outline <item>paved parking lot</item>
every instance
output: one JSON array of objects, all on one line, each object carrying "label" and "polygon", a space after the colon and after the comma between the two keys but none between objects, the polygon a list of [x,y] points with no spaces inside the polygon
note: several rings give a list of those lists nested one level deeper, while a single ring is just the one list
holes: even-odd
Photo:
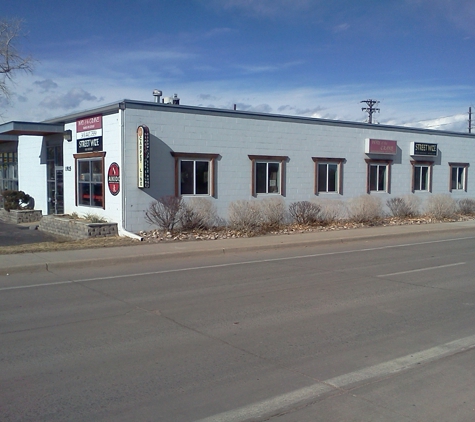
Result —
[{"label": "paved parking lot", "polygon": [[18,225],[6,223],[0,220],[0,246],[10,246],[26,244],[46,242],[49,241],[56,241],[55,237],[44,232],[37,230],[31,229],[31,227],[35,227],[38,223],[31,223],[28,225]]}]

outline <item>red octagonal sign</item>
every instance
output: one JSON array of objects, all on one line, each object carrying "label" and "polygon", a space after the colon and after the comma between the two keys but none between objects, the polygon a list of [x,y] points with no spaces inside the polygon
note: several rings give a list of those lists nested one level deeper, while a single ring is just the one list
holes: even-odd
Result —
[{"label": "red octagonal sign", "polygon": [[119,165],[115,162],[110,165],[108,172],[108,184],[110,192],[114,196],[118,194],[120,190],[120,172]]}]

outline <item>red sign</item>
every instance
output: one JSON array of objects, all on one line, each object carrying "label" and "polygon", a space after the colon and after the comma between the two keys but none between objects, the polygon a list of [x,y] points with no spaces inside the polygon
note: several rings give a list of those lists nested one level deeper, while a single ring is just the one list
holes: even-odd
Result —
[{"label": "red sign", "polygon": [[77,120],[76,123],[76,132],[78,133],[93,130],[102,129],[102,115],[95,115],[97,116],[92,116]]},{"label": "red sign", "polygon": [[370,139],[366,139],[366,143],[365,154],[369,154],[397,155],[397,141],[390,140]]},{"label": "red sign", "polygon": [[120,172],[119,165],[115,162],[110,165],[108,172],[108,183],[109,189],[111,194],[115,196],[119,193],[120,189]]}]

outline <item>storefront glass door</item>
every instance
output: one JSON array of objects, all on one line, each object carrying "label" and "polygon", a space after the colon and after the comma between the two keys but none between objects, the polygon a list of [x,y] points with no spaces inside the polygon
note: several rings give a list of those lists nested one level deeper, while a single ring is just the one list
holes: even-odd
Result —
[{"label": "storefront glass door", "polygon": [[62,145],[47,146],[47,173],[48,207],[48,214],[64,214],[63,178],[63,154]]}]

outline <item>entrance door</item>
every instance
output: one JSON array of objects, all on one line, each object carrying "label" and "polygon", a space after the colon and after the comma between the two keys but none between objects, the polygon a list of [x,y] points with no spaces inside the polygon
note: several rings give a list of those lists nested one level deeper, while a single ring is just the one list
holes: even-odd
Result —
[{"label": "entrance door", "polygon": [[48,200],[48,214],[64,214],[63,178],[63,154],[62,145],[47,146],[47,170],[48,178],[47,182]]}]

